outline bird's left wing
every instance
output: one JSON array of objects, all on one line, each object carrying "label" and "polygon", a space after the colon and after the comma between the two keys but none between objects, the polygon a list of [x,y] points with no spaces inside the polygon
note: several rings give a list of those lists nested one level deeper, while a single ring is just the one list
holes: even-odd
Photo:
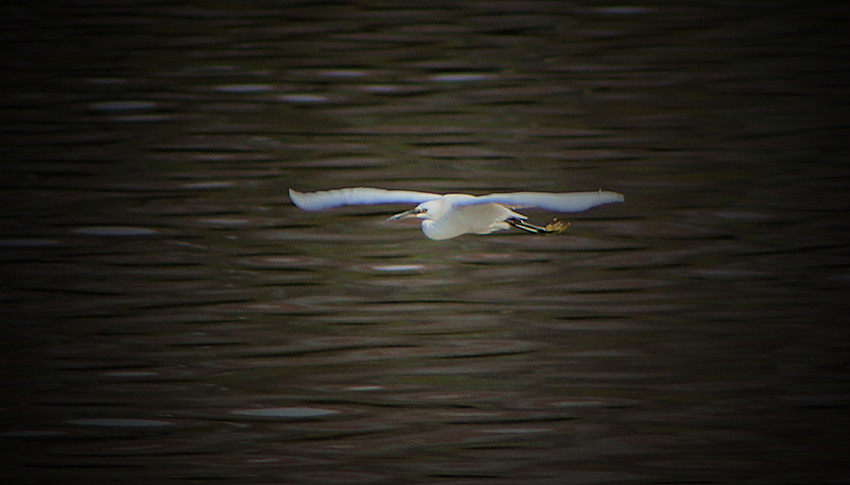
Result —
[{"label": "bird's left wing", "polygon": [[400,203],[414,203],[418,204],[430,200],[440,198],[441,194],[398,190],[388,190],[373,188],[357,187],[304,193],[289,189],[289,197],[295,205],[304,210],[322,210],[347,205],[366,205]]},{"label": "bird's left wing", "polygon": [[491,203],[498,203],[515,209],[533,207],[560,212],[580,212],[604,204],[623,202],[625,198],[621,193],[600,190],[591,192],[554,193],[534,192],[497,193],[480,196],[460,202],[459,205],[473,205]]}]

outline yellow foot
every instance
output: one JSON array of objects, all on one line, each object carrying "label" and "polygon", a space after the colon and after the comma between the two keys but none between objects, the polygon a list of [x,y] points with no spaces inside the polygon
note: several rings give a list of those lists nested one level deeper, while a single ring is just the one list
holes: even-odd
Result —
[{"label": "yellow foot", "polygon": [[555,218],[548,224],[545,227],[547,233],[558,234],[565,232],[568,227],[570,226],[570,222],[563,222]]}]

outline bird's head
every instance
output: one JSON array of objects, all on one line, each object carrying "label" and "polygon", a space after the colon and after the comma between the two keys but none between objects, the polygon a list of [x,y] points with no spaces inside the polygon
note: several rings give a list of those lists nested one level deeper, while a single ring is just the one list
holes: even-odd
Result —
[{"label": "bird's head", "polygon": [[413,209],[397,214],[389,218],[388,220],[396,220],[410,218],[415,218],[423,220],[433,220],[439,218],[446,212],[448,208],[442,199],[434,199],[420,204]]}]

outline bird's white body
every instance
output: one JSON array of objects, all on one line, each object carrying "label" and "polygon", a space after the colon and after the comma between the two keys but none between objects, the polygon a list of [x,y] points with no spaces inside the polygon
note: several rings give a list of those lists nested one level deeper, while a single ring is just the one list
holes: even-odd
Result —
[{"label": "bird's white body", "polygon": [[346,205],[357,205],[403,203],[418,203],[414,209],[392,216],[390,220],[412,217],[422,220],[422,231],[428,238],[436,240],[449,239],[465,234],[487,234],[512,227],[539,234],[562,232],[566,226],[560,223],[539,227],[526,222],[526,217],[512,209],[526,207],[535,207],[560,212],[579,212],[599,205],[624,201],[623,194],[606,191],[562,193],[521,192],[475,196],[467,194],[440,194],[420,192],[376,189],[359,187],[307,193],[289,190],[290,198],[296,206],[306,210],[319,210]]},{"label": "bird's white body", "polygon": [[512,218],[525,219],[523,215],[517,213],[500,204],[494,203],[466,205],[460,205],[475,197],[467,194],[446,194],[442,198],[426,202],[422,204],[430,217],[422,220],[421,227],[424,234],[430,239],[439,240],[453,238],[467,233],[476,234],[489,234],[496,231],[509,229],[510,225],[505,221]]}]

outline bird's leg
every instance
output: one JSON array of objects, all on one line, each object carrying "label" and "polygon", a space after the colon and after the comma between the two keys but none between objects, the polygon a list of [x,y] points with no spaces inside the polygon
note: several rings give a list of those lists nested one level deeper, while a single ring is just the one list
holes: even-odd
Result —
[{"label": "bird's leg", "polygon": [[556,234],[563,233],[568,228],[570,224],[569,222],[565,223],[554,218],[550,223],[545,226],[538,226],[521,219],[516,218],[506,219],[507,223],[516,228],[535,234]]}]

